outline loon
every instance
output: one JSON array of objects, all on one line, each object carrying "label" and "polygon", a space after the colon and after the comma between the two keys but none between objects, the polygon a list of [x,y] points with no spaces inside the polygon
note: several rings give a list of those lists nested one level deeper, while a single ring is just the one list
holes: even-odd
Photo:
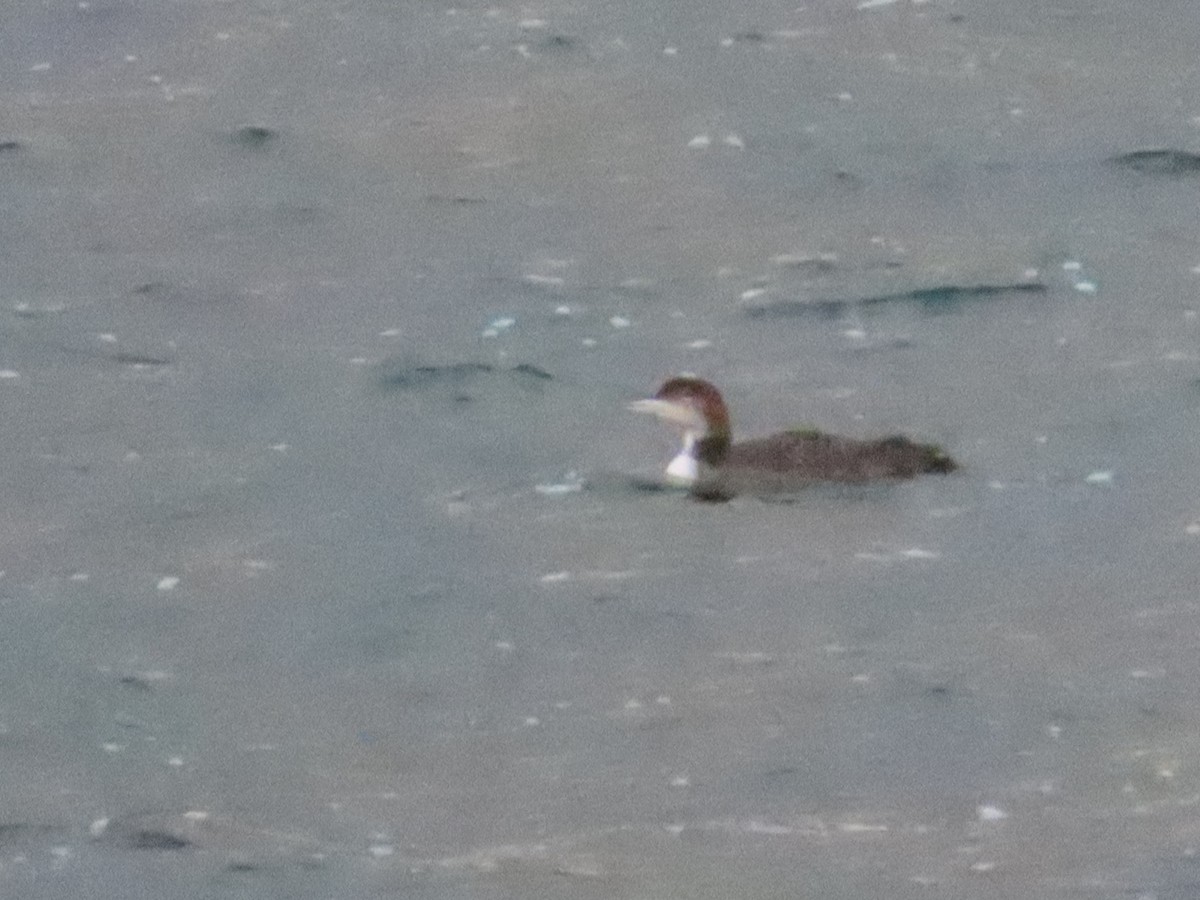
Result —
[{"label": "loon", "polygon": [[631,411],[648,413],[683,430],[683,447],[665,470],[668,485],[688,488],[700,499],[724,500],[738,493],[775,493],[798,489],[815,482],[859,483],[879,479],[908,479],[924,473],[951,473],[959,465],[937,445],[916,443],[901,435],[866,440],[830,435],[811,429],[798,429],[760,438],[732,443],[729,412],[716,386],[697,377],[683,376],[667,379],[653,397],[629,404]]}]

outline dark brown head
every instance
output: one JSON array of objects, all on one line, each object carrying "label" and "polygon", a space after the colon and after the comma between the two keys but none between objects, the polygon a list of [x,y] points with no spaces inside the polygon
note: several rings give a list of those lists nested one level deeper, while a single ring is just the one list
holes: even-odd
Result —
[{"label": "dark brown head", "polygon": [[681,376],[668,379],[652,398],[635,402],[628,407],[634,411],[651,413],[660,419],[683,430],[684,447],[668,469],[668,477],[678,476],[679,481],[695,480],[696,461],[712,466],[719,465],[724,459],[730,444],[731,427],[728,411],[717,388],[705,380],[689,376]]},{"label": "dark brown head", "polygon": [[655,399],[683,405],[699,413],[706,425],[706,431],[708,435],[723,433],[728,435],[730,431],[730,420],[727,408],[718,389],[708,381],[699,378],[687,376],[679,376],[667,380],[655,394]]},{"label": "dark brown head", "polygon": [[698,438],[723,435],[728,436],[730,432],[730,421],[728,411],[717,388],[708,381],[690,376],[678,376],[665,381],[652,398],[634,402],[629,408],[635,411],[652,413],[664,421],[682,428]]}]

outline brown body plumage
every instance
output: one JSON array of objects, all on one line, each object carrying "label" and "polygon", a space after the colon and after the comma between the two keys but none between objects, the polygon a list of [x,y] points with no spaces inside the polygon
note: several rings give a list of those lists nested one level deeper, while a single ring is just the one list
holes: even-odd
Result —
[{"label": "brown body plumage", "polygon": [[694,377],[675,377],[664,383],[653,398],[631,404],[633,410],[651,413],[683,429],[685,446],[667,469],[667,481],[687,487],[699,496],[717,498],[745,492],[758,493],[794,490],[820,481],[854,483],[882,479],[906,479],[925,473],[949,473],[959,467],[938,445],[920,444],[900,435],[868,440],[835,436],[812,430],[796,430],[736,443],[732,442],[729,413],[718,390],[711,383]]}]

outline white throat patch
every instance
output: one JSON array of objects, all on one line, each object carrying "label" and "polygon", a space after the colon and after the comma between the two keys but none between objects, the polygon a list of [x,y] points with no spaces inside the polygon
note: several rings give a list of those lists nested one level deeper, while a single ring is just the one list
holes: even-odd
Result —
[{"label": "white throat patch", "polygon": [[695,455],[696,451],[697,438],[695,432],[689,431],[684,434],[684,444],[679,454],[675,456],[666,468],[666,479],[669,485],[681,487],[688,487],[696,483],[699,477],[699,464]]}]

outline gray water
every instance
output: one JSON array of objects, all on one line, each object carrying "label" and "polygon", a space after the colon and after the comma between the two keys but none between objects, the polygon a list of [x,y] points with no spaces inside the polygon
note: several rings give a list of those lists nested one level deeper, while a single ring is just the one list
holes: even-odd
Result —
[{"label": "gray water", "polygon": [[[1200,14],[1190,2],[683,4],[154,3],[11,4],[0,13],[0,410],[0,897],[234,897],[1187,898],[1200,896],[1200,632],[1197,413],[1200,409],[1200,179],[1187,162],[1148,167],[1112,159],[1142,149],[1200,150]],[[952,476],[863,490],[817,489],[785,503],[704,504],[630,488],[666,465],[674,438],[624,407],[682,369],[718,382],[744,435],[805,421],[859,436],[902,431],[943,443],[964,465]],[[911,293],[1007,284],[1015,291]]]}]

